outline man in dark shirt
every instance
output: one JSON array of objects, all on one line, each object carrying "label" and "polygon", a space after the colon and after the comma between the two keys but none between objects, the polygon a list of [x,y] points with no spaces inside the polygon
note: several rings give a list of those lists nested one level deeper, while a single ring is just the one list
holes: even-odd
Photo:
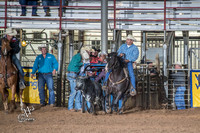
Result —
[{"label": "man in dark shirt", "polygon": [[[24,72],[22,68],[19,60],[16,56],[16,54],[20,52],[20,48],[19,45],[20,41],[15,37],[17,35],[17,31],[11,28],[7,28],[5,32],[4,33],[4,37],[2,38],[5,38],[9,40],[11,48],[12,48],[11,53],[11,55],[12,61],[19,71],[20,77],[19,75],[20,79],[20,89],[24,89],[25,87]],[[1,47],[1,42],[3,41],[0,41],[0,49]]]}]

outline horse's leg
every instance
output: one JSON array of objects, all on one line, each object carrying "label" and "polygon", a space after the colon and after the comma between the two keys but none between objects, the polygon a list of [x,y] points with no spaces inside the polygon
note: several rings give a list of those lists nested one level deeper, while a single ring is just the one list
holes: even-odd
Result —
[{"label": "horse's leg", "polygon": [[[111,113],[110,100],[110,94],[108,94],[107,90],[105,93],[105,94],[106,108],[105,106],[106,113]],[[104,102],[104,104],[105,104],[105,103]]]},{"label": "horse's leg", "polygon": [[119,111],[119,114],[122,114],[124,111],[125,104],[128,98],[131,96],[129,92],[126,96],[125,94],[123,101],[122,106]]},{"label": "horse's leg", "polygon": [[102,98],[101,103],[102,101],[101,105],[102,103],[102,108],[104,112],[105,113],[106,113],[105,104],[105,97],[103,95]]},{"label": "horse's leg", "polygon": [[12,93],[11,103],[10,106],[11,104],[10,108],[10,112],[13,112],[16,107],[15,103],[15,99],[16,89],[16,85],[12,85],[11,89]]},{"label": "horse's leg", "polygon": [[118,110],[118,106],[119,100],[122,96],[122,92],[120,92],[122,91],[118,92],[117,97],[114,99],[113,97],[114,102],[113,105],[113,109],[116,113]]},{"label": "horse's leg", "polygon": [[5,113],[8,113],[8,93],[6,89],[4,88],[0,88],[0,92],[2,96],[2,99],[4,107]]}]

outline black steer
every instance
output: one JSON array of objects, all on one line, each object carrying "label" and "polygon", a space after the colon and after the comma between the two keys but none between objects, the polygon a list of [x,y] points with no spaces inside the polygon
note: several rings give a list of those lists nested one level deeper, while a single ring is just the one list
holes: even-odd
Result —
[{"label": "black steer", "polygon": [[[74,89],[79,90],[83,91],[82,92],[82,98],[83,96],[82,105],[82,111],[84,114],[85,110],[85,106],[86,108],[89,113],[94,113],[92,114],[96,115],[96,111],[95,108],[97,104],[98,106],[98,107],[103,109],[104,113],[105,111],[105,99],[103,95],[103,91],[102,91],[100,83],[98,83],[89,79],[88,77],[79,76],[78,78],[77,76],[76,83],[76,88]],[[90,108],[89,109],[86,102],[87,100],[90,104]]]}]

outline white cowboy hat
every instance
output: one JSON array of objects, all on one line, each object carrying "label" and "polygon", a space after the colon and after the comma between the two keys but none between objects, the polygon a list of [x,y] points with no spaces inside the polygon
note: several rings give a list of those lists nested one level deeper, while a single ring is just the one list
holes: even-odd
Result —
[{"label": "white cowboy hat", "polygon": [[136,40],[130,33],[126,38],[126,40],[129,39],[131,40],[136,41]]},{"label": "white cowboy hat", "polygon": [[83,46],[81,49],[81,51],[84,50],[90,51],[91,48],[88,46]]},{"label": "white cowboy hat", "polygon": [[182,66],[182,63],[178,61],[179,62],[174,63],[174,65],[177,65]]},{"label": "white cowboy hat", "polygon": [[46,48],[47,50],[47,45],[45,44],[40,44],[42,45],[38,46],[38,50],[42,51],[41,50],[42,48]]},{"label": "white cowboy hat", "polygon": [[81,50],[81,52],[80,52],[83,59],[87,60],[88,58],[89,60],[89,55],[86,50]]},{"label": "white cowboy hat", "polygon": [[17,35],[17,31],[16,30],[11,28],[7,28],[4,33],[6,35],[12,36],[16,36]]},{"label": "white cowboy hat", "polygon": [[99,56],[102,55],[108,55],[107,52],[101,52],[100,51]]}]

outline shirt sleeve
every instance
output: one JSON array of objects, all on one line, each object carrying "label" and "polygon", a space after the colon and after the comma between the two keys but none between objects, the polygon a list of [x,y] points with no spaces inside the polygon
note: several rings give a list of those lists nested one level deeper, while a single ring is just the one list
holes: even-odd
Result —
[{"label": "shirt sleeve", "polygon": [[54,70],[58,71],[58,63],[54,55],[53,56],[53,70],[56,69]]},{"label": "shirt sleeve", "polygon": [[37,56],[33,66],[31,74],[35,74],[38,69],[38,62],[39,64],[38,59],[40,57]]},{"label": "shirt sleeve", "polygon": [[124,44],[121,46],[120,47],[117,52],[118,54],[119,55],[124,52],[123,51]]},{"label": "shirt sleeve", "polygon": [[15,38],[15,40],[12,40],[11,45],[10,43],[11,49],[12,47],[11,53],[16,54],[20,52],[20,45],[19,47],[20,41],[19,40]]}]

